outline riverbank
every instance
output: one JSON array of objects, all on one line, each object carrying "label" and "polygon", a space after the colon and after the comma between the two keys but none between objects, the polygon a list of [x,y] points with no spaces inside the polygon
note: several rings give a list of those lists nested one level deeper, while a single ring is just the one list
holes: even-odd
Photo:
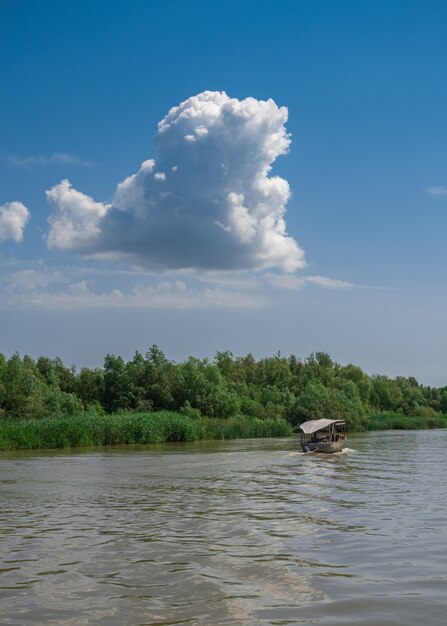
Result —
[{"label": "riverbank", "polygon": [[[260,419],[243,417],[223,419],[195,418],[176,412],[162,411],[149,413],[122,412],[110,415],[93,413],[86,413],[76,416],[68,417],[21,420],[0,420],[0,450],[52,449],[85,447],[101,445],[140,444],[205,440],[223,440],[253,438],[284,437],[293,435],[293,426],[282,419]],[[432,416],[428,417],[410,416],[394,413],[382,413],[369,416],[367,427],[368,431],[392,430],[424,430],[438,428],[447,428],[447,416]]]},{"label": "riverbank", "polygon": [[378,414],[373,414],[368,418],[367,427],[368,431],[389,430],[422,430],[442,428],[447,428],[447,416],[443,415],[430,416],[426,417],[418,416],[409,416],[401,414],[389,412],[383,412]]},{"label": "riverbank", "polygon": [[163,411],[151,413],[119,413],[111,415],[85,414],[79,416],[28,420],[0,420],[0,450],[47,449],[94,446],[99,445],[138,444],[223,439],[256,438],[290,436],[293,431],[292,426],[283,420],[262,420],[250,418],[208,419],[204,418],[196,419],[174,412]]}]

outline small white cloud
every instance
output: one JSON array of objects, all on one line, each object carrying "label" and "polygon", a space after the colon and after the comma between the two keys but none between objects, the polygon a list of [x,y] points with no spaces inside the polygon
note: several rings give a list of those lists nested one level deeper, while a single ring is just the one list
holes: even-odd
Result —
[{"label": "small white cloud", "polygon": [[82,280],[75,283],[70,284],[67,289],[68,294],[75,296],[82,297],[87,295],[88,297],[89,293],[88,283],[86,280]]},{"label": "small white cloud", "polygon": [[30,214],[26,206],[20,202],[13,201],[0,206],[0,243],[6,240],[11,239],[17,242],[21,242],[23,239],[23,235],[26,224],[30,218]]},{"label": "small white cloud", "polygon": [[299,276],[295,274],[280,274],[268,273],[266,276],[268,282],[273,286],[277,288],[295,290],[299,290],[310,284],[314,284],[323,288],[334,289],[348,289],[357,286],[349,282],[333,279],[321,276]]},{"label": "small white cloud", "polygon": [[280,289],[299,290],[306,286],[306,280],[304,277],[298,276],[295,274],[274,274],[270,273],[266,275],[266,277],[268,282],[273,286]]},{"label": "small white cloud", "polygon": [[319,286],[324,288],[335,289],[349,289],[355,287],[355,285],[349,282],[338,280],[316,275],[317,276],[309,276],[305,277],[306,282],[315,284]]},{"label": "small white cloud", "polygon": [[219,287],[189,286],[186,281],[164,281],[153,284],[142,283],[135,285],[132,289],[125,292],[116,288],[106,292],[91,289],[88,281],[82,280],[68,284],[65,289],[38,289],[18,288],[12,289],[10,285],[0,293],[0,305],[9,308],[24,308],[34,307],[55,310],[76,310],[90,308],[164,309],[250,309],[264,307],[267,302],[263,296],[255,293],[237,292]]},{"label": "small white cloud", "polygon": [[426,191],[429,195],[440,196],[446,196],[447,194],[447,187],[443,186],[431,186],[426,189]]},{"label": "small white cloud", "polygon": [[93,167],[94,163],[66,153],[55,153],[48,156],[41,155],[27,156],[22,157],[16,156],[12,156],[7,159],[13,165],[24,167],[29,166],[41,166],[57,164],[68,165],[74,165],[82,167]]},{"label": "small white cloud", "polygon": [[[49,220],[51,226],[47,241],[50,248],[72,250],[89,257],[123,261],[151,269],[256,270],[276,268],[290,273],[306,266],[304,252],[287,232],[285,218],[290,192],[287,180],[270,174],[275,159],[289,150],[290,137],[286,130],[287,109],[276,105],[273,100],[261,101],[251,97],[241,100],[228,97],[226,93],[207,91],[190,98],[173,108],[159,124],[155,140],[156,160],[145,161],[138,172],[119,184],[111,205],[101,203],[73,189],[67,180],[46,193],[56,208]],[[175,171],[176,175],[163,178],[163,173]]]},{"label": "small white cloud", "polygon": [[196,127],[194,131],[195,135],[200,138],[206,136],[208,133],[208,129],[204,126],[201,125],[201,126]]},{"label": "small white cloud", "polygon": [[198,280],[203,283],[210,284],[223,288],[239,290],[252,290],[258,288],[262,282],[254,275],[239,274],[235,272],[227,273],[222,273],[206,272],[197,276]]},{"label": "small white cloud", "polygon": [[33,290],[49,286],[53,284],[66,282],[63,273],[60,271],[50,271],[44,270],[25,269],[12,273],[9,278],[9,290]]}]

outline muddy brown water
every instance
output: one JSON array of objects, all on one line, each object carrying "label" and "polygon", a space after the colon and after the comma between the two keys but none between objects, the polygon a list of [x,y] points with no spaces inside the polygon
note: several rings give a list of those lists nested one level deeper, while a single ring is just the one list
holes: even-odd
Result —
[{"label": "muddy brown water", "polygon": [[312,624],[372,626],[446,625],[447,621],[447,546],[446,431],[384,432],[350,436],[348,453],[336,455],[300,454],[297,439],[256,440],[134,447],[116,447],[66,451],[0,453],[0,625],[206,625],[279,625]]}]

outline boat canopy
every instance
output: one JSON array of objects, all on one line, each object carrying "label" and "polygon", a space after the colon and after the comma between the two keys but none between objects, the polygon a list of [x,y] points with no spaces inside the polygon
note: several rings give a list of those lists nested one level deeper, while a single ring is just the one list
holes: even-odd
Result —
[{"label": "boat canopy", "polygon": [[313,420],[305,422],[300,425],[300,429],[306,434],[311,434],[318,431],[326,428],[332,424],[338,423],[343,425],[344,421],[342,420],[321,419],[317,420]]}]

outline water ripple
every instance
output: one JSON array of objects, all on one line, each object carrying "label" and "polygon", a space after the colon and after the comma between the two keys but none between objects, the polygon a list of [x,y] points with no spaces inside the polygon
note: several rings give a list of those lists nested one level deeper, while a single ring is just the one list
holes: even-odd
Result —
[{"label": "water ripple", "polygon": [[374,433],[350,437],[348,453],[333,455],[301,454],[295,440],[220,442],[161,446],[101,448],[81,452],[7,453],[0,455],[0,595],[2,625],[73,625],[194,624],[215,625],[312,624],[374,626],[445,625],[447,499],[444,486],[447,431]]}]

